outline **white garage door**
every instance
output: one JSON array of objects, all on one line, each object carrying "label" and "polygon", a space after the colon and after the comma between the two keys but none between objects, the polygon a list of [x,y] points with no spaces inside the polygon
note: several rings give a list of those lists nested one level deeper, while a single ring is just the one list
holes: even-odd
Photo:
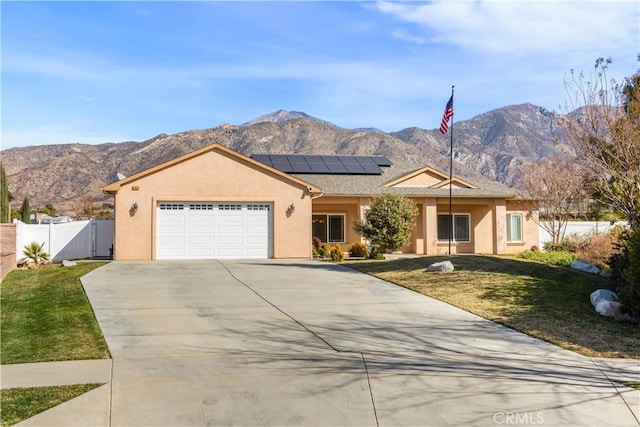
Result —
[{"label": "white garage door", "polygon": [[227,258],[272,258],[272,228],[271,205],[264,203],[247,204],[226,202],[222,203],[170,202],[172,203],[160,203],[157,208],[157,232],[156,259],[204,259]]}]

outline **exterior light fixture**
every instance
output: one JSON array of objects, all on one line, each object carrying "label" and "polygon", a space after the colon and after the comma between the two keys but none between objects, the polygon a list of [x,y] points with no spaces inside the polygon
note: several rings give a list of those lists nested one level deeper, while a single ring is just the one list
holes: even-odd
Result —
[{"label": "exterior light fixture", "polygon": [[293,203],[288,206],[288,211],[292,212],[291,213],[295,212],[295,206]]},{"label": "exterior light fixture", "polygon": [[139,207],[138,203],[136,202],[134,202],[131,207],[131,210],[135,212],[137,212]]}]

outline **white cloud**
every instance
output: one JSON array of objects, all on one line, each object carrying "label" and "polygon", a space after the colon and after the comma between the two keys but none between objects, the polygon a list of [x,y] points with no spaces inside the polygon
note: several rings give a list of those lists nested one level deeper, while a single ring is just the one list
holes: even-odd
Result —
[{"label": "white cloud", "polygon": [[404,22],[416,24],[426,29],[430,34],[429,38],[431,42],[451,44],[477,50],[501,53],[538,53],[545,54],[586,49],[606,52],[638,49],[640,7],[638,1],[480,1],[438,1],[417,5],[409,3],[381,2],[377,5],[380,11]]},{"label": "white cloud", "polygon": [[428,41],[425,37],[413,35],[414,34],[410,34],[405,31],[400,29],[401,30],[397,30],[392,33],[392,37],[396,39],[403,40],[418,44],[424,44]]}]

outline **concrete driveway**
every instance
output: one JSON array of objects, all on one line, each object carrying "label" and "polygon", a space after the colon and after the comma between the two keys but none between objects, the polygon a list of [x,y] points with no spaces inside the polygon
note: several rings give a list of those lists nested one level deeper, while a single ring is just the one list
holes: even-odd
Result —
[{"label": "concrete driveway", "polygon": [[586,358],[495,324],[448,305],[366,275],[336,265],[309,261],[236,261],[114,262],[91,273],[82,280],[113,357],[112,381],[109,387],[109,425],[146,425],[272,425],[374,426],[511,425],[638,426],[639,392],[612,382],[593,359]]}]

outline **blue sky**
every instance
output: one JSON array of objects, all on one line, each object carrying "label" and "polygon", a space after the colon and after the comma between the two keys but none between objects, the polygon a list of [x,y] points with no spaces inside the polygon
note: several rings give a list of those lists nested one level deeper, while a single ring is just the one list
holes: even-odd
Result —
[{"label": "blue sky", "polygon": [[458,1],[422,2],[321,2],[305,1],[273,2],[93,2],[1,2],[1,121],[2,149],[29,145],[142,141],[159,134],[215,127],[225,123],[238,124],[279,109],[300,111],[347,128],[374,127],[391,132],[413,126],[429,129],[437,128],[454,83],[456,122],[496,108],[528,102],[554,110],[564,103],[563,75],[571,68],[589,73],[597,56],[612,57],[611,76],[619,79],[637,72],[640,40],[640,7],[638,1]]}]

